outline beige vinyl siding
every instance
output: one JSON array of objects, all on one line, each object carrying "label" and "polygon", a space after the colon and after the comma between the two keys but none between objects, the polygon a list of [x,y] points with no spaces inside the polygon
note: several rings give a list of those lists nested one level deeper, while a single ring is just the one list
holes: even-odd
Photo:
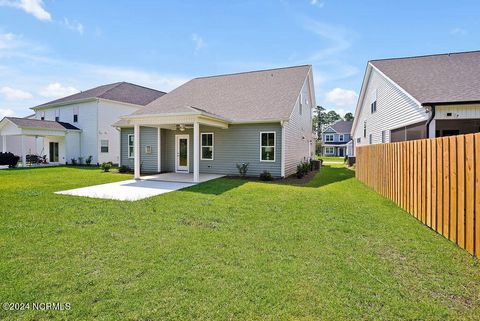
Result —
[{"label": "beige vinyl siding", "polygon": [[[304,102],[302,109],[302,114],[300,114],[299,98],[295,104],[294,109],[288,122],[284,125],[285,145],[285,177],[295,174],[297,165],[302,161],[309,159],[309,144],[311,144],[310,150],[313,154],[315,145],[314,143],[312,133],[312,109],[315,103],[311,101],[310,86],[310,77],[308,77],[302,89],[302,95]],[[305,99],[308,99],[308,104],[305,103]]]},{"label": "beige vinyl siding", "polygon": [[[418,104],[397,86],[372,67],[370,77],[365,85],[365,96],[362,102],[362,105],[357,107],[356,120],[352,129],[353,139],[355,146],[359,146],[369,144],[369,135],[372,134],[372,144],[377,144],[382,142],[382,131],[385,131],[385,142],[390,142],[390,130],[404,126],[421,122],[427,120],[429,116],[423,107]],[[377,102],[377,111],[372,114],[370,107],[376,96]],[[367,122],[367,134],[364,138],[363,131],[363,127],[365,119]],[[357,138],[361,139],[360,143],[357,142]]]}]

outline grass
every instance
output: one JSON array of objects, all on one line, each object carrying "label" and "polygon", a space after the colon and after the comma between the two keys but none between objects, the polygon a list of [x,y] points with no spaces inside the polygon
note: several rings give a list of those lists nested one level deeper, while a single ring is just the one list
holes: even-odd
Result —
[{"label": "grass", "polygon": [[82,168],[50,168],[0,171],[0,302],[58,302],[72,304],[69,311],[0,311],[0,320],[70,319],[75,320],[180,320],[191,319],[276,320],[280,319],[363,320],[477,320],[480,314],[480,266],[477,260],[353,178],[353,173],[342,167],[327,166],[306,186],[294,186],[229,179],[215,180],[183,190],[135,202],[123,202],[57,195],[54,191],[126,179],[130,176]]},{"label": "grass", "polygon": [[345,160],[345,158],[344,157],[328,156],[318,156],[318,159],[322,159],[325,162],[342,162],[342,164]]}]

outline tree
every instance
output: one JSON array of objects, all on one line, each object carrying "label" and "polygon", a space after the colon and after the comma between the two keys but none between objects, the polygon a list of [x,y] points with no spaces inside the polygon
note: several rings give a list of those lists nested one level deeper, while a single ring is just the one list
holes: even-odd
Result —
[{"label": "tree", "polygon": [[314,112],[313,127],[314,131],[316,131],[318,136],[320,136],[320,134],[325,128],[339,120],[343,119],[340,115],[333,110],[331,110],[327,112],[325,108],[321,106],[317,106]]},{"label": "tree", "polygon": [[346,113],[344,117],[344,120],[347,121],[353,121],[354,119],[354,115],[350,112],[348,113]]}]

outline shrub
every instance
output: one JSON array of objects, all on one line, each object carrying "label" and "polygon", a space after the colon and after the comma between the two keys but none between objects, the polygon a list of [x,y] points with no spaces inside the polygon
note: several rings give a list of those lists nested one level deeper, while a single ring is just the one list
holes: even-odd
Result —
[{"label": "shrub", "polygon": [[83,163],[83,157],[79,157],[78,160],[78,164],[82,165]]},{"label": "shrub", "polygon": [[296,174],[297,178],[301,178],[308,174],[308,173],[310,170],[310,163],[306,161],[305,162],[301,162],[301,163],[297,165],[297,169]]},{"label": "shrub", "polygon": [[247,173],[248,169],[249,163],[243,163],[241,164],[236,164],[236,166],[238,170],[241,177],[245,177]]},{"label": "shrub", "polygon": [[103,162],[105,163],[102,163],[101,168],[104,172],[109,172],[112,166],[112,163],[108,162],[108,163]]},{"label": "shrub", "polygon": [[15,155],[14,154],[9,152],[3,153],[0,152],[0,165],[8,165],[10,169],[11,168],[15,168],[17,166],[18,162],[20,159],[20,157]]},{"label": "shrub", "polygon": [[120,166],[118,170],[120,174],[121,173],[126,173],[130,172],[130,168],[126,165],[121,165],[123,166]]},{"label": "shrub", "polygon": [[90,165],[92,161],[93,157],[94,156],[89,155],[91,156],[89,156],[85,159],[85,163],[88,165]]},{"label": "shrub", "polygon": [[76,158],[72,158],[71,160],[71,164],[73,165],[77,165],[77,161]]},{"label": "shrub", "polygon": [[260,180],[265,181],[272,181],[273,179],[273,178],[270,172],[265,170],[260,174]]}]

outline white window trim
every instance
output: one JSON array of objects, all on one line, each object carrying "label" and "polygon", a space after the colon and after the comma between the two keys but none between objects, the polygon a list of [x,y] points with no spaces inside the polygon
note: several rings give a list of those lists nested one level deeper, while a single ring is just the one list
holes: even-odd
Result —
[{"label": "white window trim", "polygon": [[[334,134],[325,134],[325,142],[333,142],[334,140]],[[331,137],[331,140],[328,140],[327,137]]]},{"label": "white window trim", "polygon": [[[127,155],[129,159],[134,159],[135,151],[135,139],[134,134],[128,134],[127,139]],[[130,136],[134,137],[133,138],[133,143],[134,144],[130,145]],[[133,151],[132,155],[130,155],[130,147],[133,147]]]},{"label": "white window trim", "polygon": [[[211,132],[200,133],[200,158],[201,160],[212,161],[214,160],[214,134],[215,133]],[[212,147],[212,158],[203,158],[203,146],[204,148],[203,142],[203,138],[202,140],[203,135],[212,135],[212,145],[210,146],[204,146],[207,147]]]},{"label": "white window trim", "polygon": [[[334,154],[335,152],[335,151],[334,147],[328,146],[326,146],[325,149],[325,154]],[[328,152],[328,150],[331,150],[331,152]]]},{"label": "white window trim", "polygon": [[[260,132],[260,162],[272,162],[270,163],[276,162],[276,132],[274,131],[270,131],[266,132]],[[271,146],[263,146],[262,143],[262,135],[265,134],[270,134],[273,133],[274,135],[274,142],[273,146],[274,150],[273,156],[275,158],[272,160],[262,160],[262,147],[273,147]]]}]

